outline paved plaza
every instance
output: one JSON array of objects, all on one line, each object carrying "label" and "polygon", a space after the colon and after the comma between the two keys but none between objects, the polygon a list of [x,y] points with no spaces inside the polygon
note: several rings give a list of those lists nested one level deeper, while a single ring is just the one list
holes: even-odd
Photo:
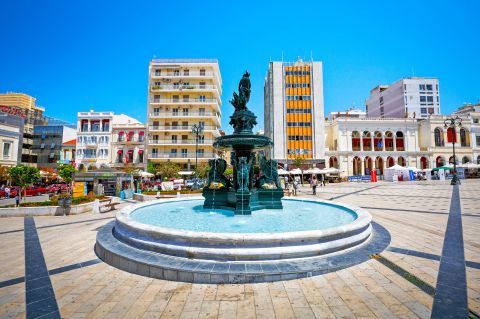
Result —
[{"label": "paved plaza", "polygon": [[[362,207],[371,213],[374,221],[387,230],[390,236],[390,244],[386,250],[360,264],[324,275],[295,280],[256,284],[220,285],[193,284],[153,279],[118,270],[100,261],[93,251],[97,232],[102,226],[114,220],[115,212],[98,215],[89,214],[64,217],[0,218],[0,318],[59,318],[331,318],[427,318],[434,317],[460,317],[470,311],[471,316],[480,313],[480,206],[479,200],[480,180],[466,180],[458,187],[453,187],[446,182],[360,183],[331,184],[317,189],[317,197]],[[311,189],[304,187],[299,192],[299,196],[311,197]],[[122,203],[120,208],[132,203]]]}]

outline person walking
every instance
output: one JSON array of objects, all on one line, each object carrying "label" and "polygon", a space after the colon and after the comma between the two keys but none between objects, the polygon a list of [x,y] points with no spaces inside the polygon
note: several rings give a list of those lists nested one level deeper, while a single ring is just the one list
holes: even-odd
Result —
[{"label": "person walking", "polygon": [[321,186],[325,186],[325,176],[326,175],[322,174],[320,176],[320,184]]},{"label": "person walking", "polygon": [[294,178],[293,185],[293,195],[296,196],[297,194],[298,185],[299,183],[297,178]]},{"label": "person walking", "polygon": [[5,196],[8,200],[10,197],[10,193],[11,191],[9,187],[7,187],[9,186],[5,187]]},{"label": "person walking", "polygon": [[311,180],[311,184],[313,192],[313,195],[316,195],[316,190],[318,183],[316,176],[313,176]]},{"label": "person walking", "polygon": [[18,192],[17,193],[15,197],[15,207],[19,207],[20,199]]}]

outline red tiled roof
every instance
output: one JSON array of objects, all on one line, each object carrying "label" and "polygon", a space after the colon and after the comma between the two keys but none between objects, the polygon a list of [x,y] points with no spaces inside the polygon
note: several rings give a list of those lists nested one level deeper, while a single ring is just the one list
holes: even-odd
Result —
[{"label": "red tiled roof", "polygon": [[63,143],[63,145],[70,146],[68,145],[72,146],[75,146],[76,144],[76,139],[74,139]]}]

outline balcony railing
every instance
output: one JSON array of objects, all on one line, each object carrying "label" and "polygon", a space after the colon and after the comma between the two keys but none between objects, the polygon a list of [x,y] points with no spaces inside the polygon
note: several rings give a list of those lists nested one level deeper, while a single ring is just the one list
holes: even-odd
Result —
[{"label": "balcony railing", "polygon": [[218,88],[214,85],[208,84],[210,85],[204,84],[206,85],[177,85],[167,84],[165,85],[152,85],[151,89],[156,91],[159,90],[177,90],[181,91],[186,90],[214,90]]},{"label": "balcony railing", "polygon": [[[192,129],[191,125],[181,125],[177,126],[169,125],[159,125],[157,126],[150,126],[149,129],[152,130],[181,130],[185,131],[185,130],[189,131]],[[219,128],[216,126],[203,126],[204,130],[216,130]]]},{"label": "balcony railing", "polygon": [[217,99],[207,98],[204,99],[200,98],[195,98],[197,99],[192,98],[186,99],[161,98],[159,99],[155,99],[151,100],[151,103],[165,103],[186,104],[190,103],[211,104],[218,104],[218,103]]},{"label": "balcony railing", "polygon": [[164,72],[158,73],[156,72],[152,72],[152,76],[157,77],[174,76],[183,78],[190,77],[197,77],[201,76],[210,77],[214,76],[214,72],[210,72],[206,71],[205,72],[195,71],[190,71],[187,73],[185,73],[181,71],[182,72]]},{"label": "balcony railing", "polygon": [[150,117],[190,117],[195,117],[214,116],[219,116],[219,113],[215,112],[152,112],[151,114],[150,112]]},{"label": "balcony railing", "polygon": [[[181,153],[151,153],[148,158],[195,158],[195,153],[183,153],[179,152]],[[208,152],[210,153],[198,153],[198,158],[213,158],[216,154]]]},{"label": "balcony railing", "polygon": [[[195,140],[190,139],[186,140],[178,139],[179,140],[164,139],[162,140],[158,139],[152,139],[154,140],[149,140],[149,144],[176,144],[191,145],[195,145]],[[206,139],[202,140],[199,140],[198,143],[199,145],[206,144],[211,144],[215,141],[212,139]]]}]

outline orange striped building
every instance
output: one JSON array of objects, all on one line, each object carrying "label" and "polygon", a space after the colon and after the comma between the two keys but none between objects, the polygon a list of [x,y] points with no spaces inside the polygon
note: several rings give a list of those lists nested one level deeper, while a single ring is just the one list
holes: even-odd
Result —
[{"label": "orange striped building", "polygon": [[304,62],[300,59],[295,63],[279,62],[270,62],[265,82],[264,92],[265,122],[265,134],[274,140],[274,145],[272,157],[282,162],[289,163],[300,157],[305,163],[316,165],[324,163],[324,147],[325,143],[324,130],[324,112],[322,62]]}]

